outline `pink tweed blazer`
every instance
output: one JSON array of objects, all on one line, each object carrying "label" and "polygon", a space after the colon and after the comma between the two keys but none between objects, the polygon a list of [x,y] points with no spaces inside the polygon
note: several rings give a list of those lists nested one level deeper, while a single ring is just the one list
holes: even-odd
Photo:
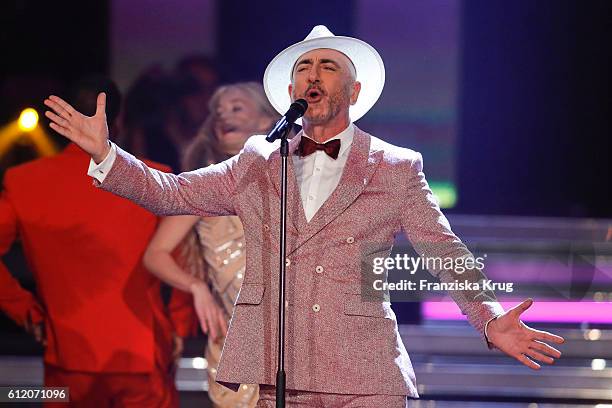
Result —
[{"label": "pink tweed blazer", "polygon": [[[469,251],[453,233],[434,199],[423,174],[421,154],[391,145],[356,128],[352,147],[339,185],[309,223],[306,219],[291,160],[288,167],[288,197],[286,355],[287,389],[347,394],[381,394],[418,396],[413,367],[399,334],[395,315],[388,301],[362,299],[362,261],[390,254],[396,233],[405,232],[419,254],[428,256],[459,257],[469,255]],[[192,214],[202,216],[238,215],[244,225],[246,244],[246,271],[218,368],[217,381],[233,389],[241,383],[275,384],[276,357],[279,231],[280,156],[278,146],[267,143],[262,136],[252,136],[240,154],[224,162],[201,169],[176,175],[161,172],[150,168],[125,151],[118,149],[117,160],[100,187],[127,198],[160,215]],[[476,301],[474,292],[453,292],[453,297],[472,325],[482,334],[486,322],[503,311],[497,302]],[[456,277],[452,271],[431,271],[443,281],[453,281]],[[461,274],[461,279],[479,280],[483,276],[479,270]],[[294,152],[302,135],[298,134],[290,143],[290,152]]]}]

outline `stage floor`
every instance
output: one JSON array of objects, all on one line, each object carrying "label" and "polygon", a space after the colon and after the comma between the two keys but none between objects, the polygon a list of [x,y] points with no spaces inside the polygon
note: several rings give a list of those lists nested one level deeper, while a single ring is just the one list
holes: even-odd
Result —
[{"label": "stage floor", "polygon": [[[438,322],[425,322],[420,325],[400,325],[400,332],[413,363],[422,400],[414,403],[420,407],[487,407],[491,406],[514,407],[525,407],[596,406],[600,404],[612,404],[612,352],[612,331],[604,329],[535,326],[554,331],[566,338],[566,343],[560,347],[564,355],[552,366],[545,366],[538,372],[533,371],[496,351],[488,351],[473,329],[464,322]],[[201,339],[192,341],[187,346],[187,356],[181,359],[177,377],[177,386],[181,393],[182,406],[207,407],[206,361],[197,355],[201,345]],[[0,356],[0,385],[40,385],[42,381],[42,362],[39,356],[12,356]]]}]

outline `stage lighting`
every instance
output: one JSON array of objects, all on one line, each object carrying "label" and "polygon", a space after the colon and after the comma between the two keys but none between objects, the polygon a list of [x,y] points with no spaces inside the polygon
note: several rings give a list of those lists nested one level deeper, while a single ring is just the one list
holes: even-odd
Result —
[{"label": "stage lighting", "polygon": [[598,370],[596,371],[603,370],[606,368],[606,361],[605,359],[601,359],[597,358],[599,359],[593,359],[591,363],[592,370]]},{"label": "stage lighting", "polygon": [[18,121],[20,130],[25,131],[31,131],[36,128],[38,121],[38,114],[34,108],[28,108],[23,110],[20,116]]},{"label": "stage lighting", "polygon": [[207,360],[201,357],[196,357],[192,359],[192,367],[195,369],[206,369],[208,364],[207,365]]},{"label": "stage lighting", "polygon": [[600,339],[602,334],[601,330],[597,329],[590,329],[592,330],[587,330],[585,333],[585,339],[592,341],[596,341]]}]

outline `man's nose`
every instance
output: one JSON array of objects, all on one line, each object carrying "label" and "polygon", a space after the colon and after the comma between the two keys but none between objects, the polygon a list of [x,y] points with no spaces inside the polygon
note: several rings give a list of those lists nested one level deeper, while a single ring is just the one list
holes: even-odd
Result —
[{"label": "man's nose", "polygon": [[308,80],[313,83],[316,82],[318,82],[320,80],[319,76],[319,72],[318,67],[314,66],[312,66],[309,71]]}]

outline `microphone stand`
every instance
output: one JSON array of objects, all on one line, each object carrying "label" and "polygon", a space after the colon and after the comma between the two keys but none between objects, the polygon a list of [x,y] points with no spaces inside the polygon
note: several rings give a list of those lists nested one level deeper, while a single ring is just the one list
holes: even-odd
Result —
[{"label": "microphone stand", "polygon": [[281,190],[280,194],[281,198],[280,213],[280,262],[279,285],[278,334],[277,340],[278,348],[277,364],[276,387],[276,408],[285,408],[286,378],[284,369],[285,347],[285,282],[286,260],[286,229],[287,207],[287,165],[289,149],[287,137],[292,127],[290,123],[282,132],[280,149],[281,161]]},{"label": "microphone stand", "polygon": [[280,151],[281,159],[281,181],[280,226],[280,256],[278,319],[278,335],[277,340],[278,350],[276,384],[276,408],[285,408],[286,378],[284,369],[285,347],[285,288],[286,256],[286,230],[287,208],[287,165],[289,150],[287,137],[293,126],[293,123],[305,113],[308,107],[307,101],[303,99],[298,99],[291,104],[286,114],[279,120],[268,134],[266,138],[267,142],[273,142],[280,137],[281,141]]}]

